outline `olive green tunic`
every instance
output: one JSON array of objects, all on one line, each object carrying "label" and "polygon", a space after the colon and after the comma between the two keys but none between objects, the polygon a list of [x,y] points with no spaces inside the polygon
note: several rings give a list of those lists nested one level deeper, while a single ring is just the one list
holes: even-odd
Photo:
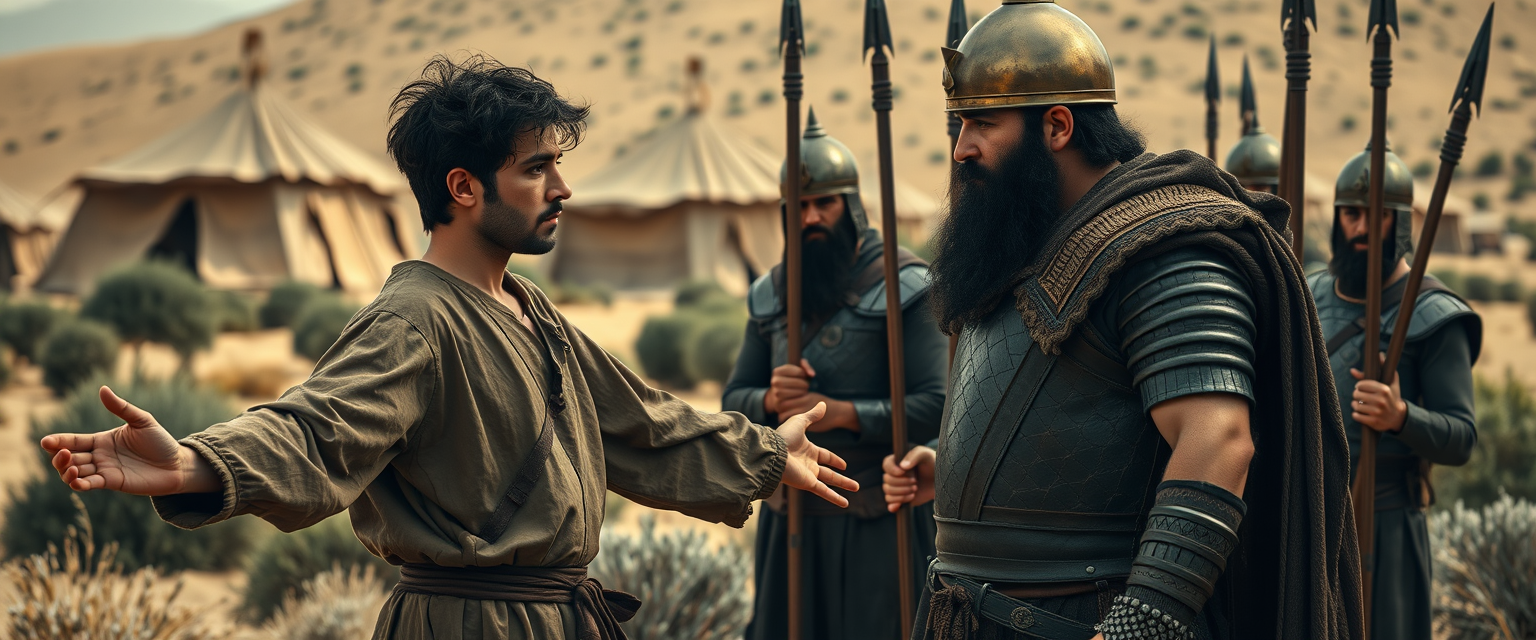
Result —
[{"label": "olive green tunic", "polygon": [[[156,497],[158,513],[171,524],[191,529],[250,512],[288,532],[308,526],[347,508],[357,535],[371,552],[394,563],[432,563],[444,566],[585,566],[597,555],[606,488],[646,505],[738,527],[750,516],[752,501],[768,496],[779,484],[786,457],[783,439],[736,413],[704,414],[670,395],[650,387],[571,324],[529,280],[507,274],[502,286],[521,299],[540,332],[529,332],[506,307],[486,293],[423,261],[398,264],[375,301],[358,312],[306,382],[226,423],[216,425],[183,441],[208,460],[224,483],[223,493]],[[396,592],[381,614],[375,638],[574,638],[571,605],[470,600]],[[549,352],[563,371],[566,410],[558,414],[552,454],[543,460],[543,476],[504,534],[490,541],[477,536],[537,440],[546,415]]]}]

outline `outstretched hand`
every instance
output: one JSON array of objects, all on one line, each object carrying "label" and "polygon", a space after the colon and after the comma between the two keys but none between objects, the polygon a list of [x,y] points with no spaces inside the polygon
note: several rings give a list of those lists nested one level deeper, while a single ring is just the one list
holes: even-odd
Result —
[{"label": "outstretched hand", "polygon": [[808,411],[789,418],[776,431],[785,441],[788,454],[782,478],[782,483],[793,488],[808,491],[840,507],[848,507],[848,499],[830,489],[829,485],[850,491],[859,491],[858,483],[836,472],[846,468],[846,463],[835,454],[812,443],[805,435],[807,428],[825,415],[826,407],[824,403],[819,403]]},{"label": "outstretched hand", "polygon": [[154,496],[181,493],[218,491],[219,484],[206,462],[194,452],[182,446],[148,413],[119,397],[104,385],[99,392],[103,405],[126,423],[112,430],[91,434],[53,434],[44,437],[39,444],[52,455],[52,464],[63,482],[78,491],[106,489],[133,494]]}]

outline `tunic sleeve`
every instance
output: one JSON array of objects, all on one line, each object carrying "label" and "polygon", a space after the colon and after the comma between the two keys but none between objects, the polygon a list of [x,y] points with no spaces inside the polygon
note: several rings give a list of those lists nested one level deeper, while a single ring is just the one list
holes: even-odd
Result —
[{"label": "tunic sleeve", "polygon": [[608,487],[621,495],[649,507],[677,511],[698,519],[741,527],[751,513],[751,502],[770,496],[781,482],[787,455],[786,445],[774,430],[755,425],[739,412],[706,413],[667,393],[652,388],[561,316],[560,320],[571,337],[572,354],[593,399],[602,440]]},{"label": "tunic sleeve", "polygon": [[179,527],[195,528],[251,512],[287,532],[307,527],[349,507],[404,447],[429,406],[437,380],[436,358],[426,337],[406,320],[388,312],[377,311],[353,319],[333,347],[321,358],[310,378],[272,403],[257,406],[227,423],[216,425],[182,440],[211,464],[224,485],[221,494],[184,494],[154,498],[154,504],[161,518]]},{"label": "tunic sleeve", "polygon": [[1403,428],[1396,436],[1410,446],[1416,454],[1434,464],[1456,466],[1467,463],[1476,442],[1473,377],[1470,347],[1464,323],[1451,322],[1424,340],[1418,369],[1421,393],[1418,404],[1406,398],[1408,412]]},{"label": "tunic sleeve", "polygon": [[763,400],[770,386],[773,363],[771,359],[771,345],[763,333],[759,321],[752,320],[747,323],[746,334],[733,371],[723,391],[722,410],[739,412],[756,424],[768,424],[774,421],[764,408]]},{"label": "tunic sleeve", "polygon": [[[906,393],[905,402],[909,442],[923,443],[937,437],[945,396],[948,362],[948,338],[939,331],[927,303],[923,300],[907,307],[903,314],[903,350]],[[891,443],[891,399],[872,400],[857,399],[852,401],[859,419],[860,441],[866,443]]]}]

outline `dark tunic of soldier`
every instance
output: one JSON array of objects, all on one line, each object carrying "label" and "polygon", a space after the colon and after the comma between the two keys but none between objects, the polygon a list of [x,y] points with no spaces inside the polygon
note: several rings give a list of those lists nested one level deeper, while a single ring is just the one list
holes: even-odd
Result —
[{"label": "dark tunic of soldier", "polygon": [[[805,283],[808,304],[803,357],[810,365],[809,392],[851,404],[857,429],[834,428],[809,435],[813,442],[839,454],[848,464],[848,476],[860,480],[862,491],[848,494],[849,509],[825,508],[813,501],[804,501],[803,556],[804,640],[833,640],[843,638],[894,639],[900,635],[895,516],[887,511],[879,485],[881,459],[891,452],[891,408],[882,259],[885,249],[879,234],[867,227],[858,193],[856,168],[845,147],[823,133],[812,112],[802,146],[807,175],[801,190],[808,198],[837,197],[844,211],[831,234],[858,238],[843,254],[847,275],[825,297],[816,290],[828,287],[826,269],[817,268],[822,252],[807,240]],[[897,248],[903,316],[908,440],[918,444],[936,437],[945,395],[947,340],[937,328],[927,302],[927,264],[903,248]],[[782,267],[755,281],[749,295],[750,318],[736,367],[724,390],[722,410],[739,412],[758,422],[776,419],[765,407],[773,370],[787,363],[787,319],[784,306]],[[756,544],[754,616],[746,635],[747,640],[775,640],[787,637],[788,581],[788,531],[783,492],[777,492],[760,515]],[[934,527],[930,505],[913,509],[913,567],[923,567],[933,552]],[[826,310],[816,313],[816,298],[827,298]]]},{"label": "dark tunic of soldier", "polygon": [[[1422,640],[1432,639],[1431,560],[1425,511],[1432,499],[1428,472],[1432,464],[1456,466],[1466,463],[1476,442],[1472,367],[1481,349],[1482,321],[1463,300],[1432,276],[1425,276],[1396,372],[1402,411],[1393,411],[1377,445],[1372,632],[1373,639]],[[1325,337],[1351,452],[1351,470],[1358,466],[1362,425],[1356,421],[1358,374],[1364,367],[1365,208],[1368,204],[1369,154],[1362,152],[1346,163],[1337,181],[1330,270],[1308,277]],[[1384,194],[1388,229],[1384,235],[1382,278],[1390,282],[1383,291],[1380,353],[1387,350],[1402,301],[1408,267],[1404,257],[1411,249],[1411,213],[1413,183],[1407,165],[1388,150]]]}]

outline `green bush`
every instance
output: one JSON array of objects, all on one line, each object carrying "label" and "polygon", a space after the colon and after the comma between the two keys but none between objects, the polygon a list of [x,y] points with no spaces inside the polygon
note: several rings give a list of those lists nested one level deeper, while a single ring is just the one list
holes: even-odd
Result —
[{"label": "green bush", "polygon": [[[9,558],[44,553],[50,543],[62,539],[67,528],[76,522],[78,513],[70,498],[77,495],[87,506],[94,522],[93,536],[97,545],[120,544],[118,560],[127,571],[152,565],[166,572],[186,569],[225,570],[240,567],[255,535],[255,520],[240,518],[194,530],[183,530],[165,523],[157,516],[149,498],[104,491],[77,494],[61,483],[41,452],[33,459],[40,465],[12,495],[4,513],[4,526],[0,530],[0,544]],[[171,379],[113,386],[115,392],[152,414],[175,437],[179,439],[237,415],[226,396],[194,385],[182,376]],[[32,442],[49,433],[93,433],[118,427],[122,421],[101,406],[95,385],[89,385],[69,396],[57,418],[33,425]]]},{"label": "green bush", "polygon": [[1471,274],[1464,277],[1463,282],[1464,289],[1462,293],[1470,300],[1482,302],[1493,301],[1497,295],[1497,286],[1491,277],[1479,274]]},{"label": "green bush", "polygon": [[599,553],[590,566],[591,575],[608,588],[632,593],[645,603],[633,619],[620,625],[632,640],[664,640],[676,638],[703,640],[724,640],[741,637],[751,615],[751,598],[747,585],[752,563],[744,550],[730,545],[713,548],[703,533],[693,530],[656,535],[654,518],[647,516],[641,519],[641,531],[638,537],[603,532]]},{"label": "green bush", "polygon": [[684,344],[684,366],[689,377],[698,381],[709,380],[724,383],[729,380],[744,339],[745,314],[739,317],[725,316],[702,318],[692,337]]},{"label": "green bush", "polygon": [[266,302],[258,310],[260,325],[264,328],[292,327],[301,310],[312,299],[324,293],[321,289],[311,284],[295,281],[285,281],[273,287]]},{"label": "green bush", "polygon": [[687,373],[683,355],[684,344],[692,332],[697,318],[691,314],[674,314],[664,316],[652,316],[646,319],[635,345],[635,351],[645,375],[664,384],[690,389],[697,381],[691,378]]},{"label": "green bush", "polygon": [[248,571],[248,579],[240,609],[240,616],[249,621],[259,623],[271,617],[283,602],[285,596],[296,591],[307,581],[338,565],[344,572],[354,567],[375,567],[386,588],[392,587],[398,580],[398,570],[385,561],[371,554],[355,536],[346,513],[328,518],[313,526],[290,534],[274,534],[253,554]]},{"label": "green bush", "polygon": [[609,288],[600,284],[586,285],[577,285],[563,284],[545,292],[557,304],[599,304],[605,306],[611,306],[614,299],[613,291]]},{"label": "green bush", "polygon": [[1512,302],[1521,302],[1524,298],[1524,290],[1523,285],[1519,279],[1512,279],[1498,285],[1497,298],[1499,301]]},{"label": "green bush", "polygon": [[186,361],[194,351],[204,349],[211,345],[217,318],[208,292],[192,274],[172,264],[152,261],[133,265],[105,276],[99,281],[94,293],[83,303],[81,317],[98,320],[112,326],[122,340],[136,346],[146,342],[156,342],[171,346]]},{"label": "green bush", "polygon": [[1435,467],[1434,476],[1437,499],[1442,505],[1462,501],[1475,508],[1493,503],[1502,491],[1520,499],[1536,500],[1536,473],[1531,472],[1531,460],[1536,460],[1536,399],[1512,373],[1507,372],[1502,384],[1492,383],[1479,376],[1475,384],[1475,400],[1478,441],[1468,464],[1457,467]]},{"label": "green bush", "polygon": [[1502,155],[1497,151],[1491,151],[1479,160],[1477,164],[1475,174],[1480,177],[1488,177],[1500,175],[1504,169],[1504,163]]},{"label": "green bush", "polygon": [[709,300],[724,297],[729,298],[729,296],[719,284],[712,280],[699,280],[685,283],[678,288],[674,296],[674,306],[680,308],[684,307],[697,306]]},{"label": "green bush", "polygon": [[1460,504],[1432,516],[1430,521],[1434,566],[1433,608],[1437,637],[1466,639],[1531,638],[1536,632],[1536,557],[1536,505],[1501,494],[1497,501],[1479,509],[1469,509]]},{"label": "green bush", "polygon": [[28,301],[24,302],[8,301],[0,310],[0,340],[11,347],[15,355],[30,362],[37,362],[42,343],[47,334],[63,317],[64,313],[40,301]]},{"label": "green bush", "polygon": [[294,352],[317,362],[336,341],[359,308],[334,295],[329,294],[312,299],[300,312],[293,325]]},{"label": "green bush", "polygon": [[256,313],[257,307],[253,300],[246,295],[238,292],[225,290],[214,290],[209,292],[216,317],[216,330],[222,332],[239,332],[252,331],[260,328]]},{"label": "green bush", "polygon": [[116,365],[120,342],[117,336],[110,326],[93,320],[74,318],[64,322],[49,334],[42,347],[39,363],[43,371],[43,381],[56,395],[64,396],[89,379],[109,374]]},{"label": "green bush", "polygon": [[1439,280],[1448,288],[1459,293],[1464,289],[1464,284],[1460,273],[1453,270],[1445,269],[1432,271],[1430,274]]}]

